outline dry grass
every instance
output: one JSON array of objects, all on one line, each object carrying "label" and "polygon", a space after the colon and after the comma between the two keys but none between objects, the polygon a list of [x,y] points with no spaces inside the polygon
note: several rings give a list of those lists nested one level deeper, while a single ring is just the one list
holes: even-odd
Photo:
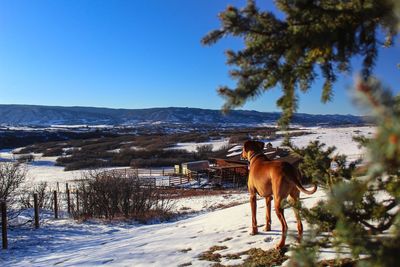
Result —
[{"label": "dry grass", "polygon": [[226,246],[213,246],[209,248],[209,251],[213,252],[226,249],[229,247]]},{"label": "dry grass", "polygon": [[243,264],[239,265],[240,266],[273,266],[280,265],[289,258],[287,257],[289,256],[285,256],[285,251],[283,250],[281,251],[274,249],[267,250],[265,251],[259,248],[253,248],[249,250],[244,254],[249,255],[249,256],[244,262]]},{"label": "dry grass", "polygon": [[210,261],[215,262],[220,262],[221,254],[217,253],[213,253],[209,251],[207,251],[200,254],[199,259],[200,260]]},{"label": "dry grass", "polygon": [[185,248],[187,249],[183,249],[179,250],[179,252],[186,253],[192,250],[192,248]]},{"label": "dry grass", "polygon": [[318,266],[325,267],[329,266],[330,267],[354,267],[357,265],[357,261],[354,260],[349,258],[343,258],[345,259],[336,260],[338,259],[324,260],[318,262]]},{"label": "dry grass", "polygon": [[214,253],[217,251],[227,249],[227,247],[225,246],[213,246],[209,248],[209,250],[204,252],[200,254],[198,258],[201,260],[203,260],[215,262],[220,262],[221,256],[222,258],[221,254],[217,253]]},{"label": "dry grass", "polygon": [[[230,266],[241,267],[246,267],[251,266],[257,267],[266,266],[264,267],[273,266],[278,266],[288,259],[288,256],[285,256],[285,250],[281,250],[281,251],[274,249],[267,250],[265,251],[259,248],[253,248],[246,251],[241,252],[237,253],[222,255],[214,252],[219,250],[226,249],[226,246],[213,246],[207,251],[202,253],[199,258],[201,260],[205,260],[209,261],[218,262],[211,266],[216,267]],[[234,265],[224,265],[220,264],[221,258],[232,260],[240,259],[244,255],[249,255],[242,264]]]},{"label": "dry grass", "polygon": [[237,254],[228,254],[224,256],[225,258],[229,260],[240,259],[241,257],[241,255]]},{"label": "dry grass", "polygon": [[[259,248],[253,248],[242,252],[230,254],[222,255],[214,252],[219,250],[226,249],[226,246],[213,246],[207,251],[202,254],[202,258],[199,259],[204,260],[217,262],[211,266],[216,267],[259,267],[279,266],[289,258],[289,257],[285,255],[288,249],[279,250],[273,249],[267,250],[263,250]],[[348,258],[337,260],[338,259],[324,260],[318,262],[318,266],[325,267],[355,267],[357,262],[349,258]],[[235,265],[224,265],[220,263],[221,259],[224,258],[228,260],[233,260],[240,259],[244,255],[248,255],[248,256],[243,263]]]},{"label": "dry grass", "polygon": [[[232,202],[225,204],[220,203],[213,205],[209,207],[209,210],[213,211],[216,210],[224,209],[232,207],[243,204],[245,202],[232,201]],[[248,202],[247,200],[246,202]]]},{"label": "dry grass", "polygon": [[227,242],[228,241],[234,239],[232,237],[228,237],[223,240],[219,241],[219,243]]}]

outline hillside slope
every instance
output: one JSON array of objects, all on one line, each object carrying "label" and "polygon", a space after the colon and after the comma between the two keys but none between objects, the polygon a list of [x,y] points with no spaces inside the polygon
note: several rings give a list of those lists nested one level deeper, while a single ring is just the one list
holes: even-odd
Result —
[{"label": "hillside slope", "polygon": [[[263,112],[240,110],[235,110],[224,116],[220,110],[175,107],[163,108],[137,109],[118,109],[87,107],[67,107],[45,106],[23,105],[0,105],[0,125],[21,125],[38,126],[61,125],[75,125],[79,124],[90,125],[130,125],[148,123],[146,124],[159,123],[203,124],[245,124],[276,123],[280,116],[279,112]],[[294,115],[293,123],[305,125],[313,125],[324,124],[333,125],[360,124],[364,122],[362,117],[350,115],[315,115],[298,113]]]},{"label": "hillside slope", "polygon": [[[41,228],[35,231],[30,230],[25,232],[13,233],[11,240],[18,240],[9,251],[9,254],[0,255],[4,262],[2,266],[97,266],[101,264],[106,264],[114,266],[177,266],[190,263],[194,266],[211,266],[213,262],[200,260],[198,256],[214,245],[227,247],[219,252],[222,256],[221,263],[231,265],[243,262],[244,256],[239,259],[227,259],[225,255],[242,252],[252,248],[271,249],[279,241],[281,233],[281,227],[273,209],[272,213],[272,232],[263,232],[262,227],[265,222],[265,202],[262,198],[258,203],[259,235],[253,236],[249,235],[251,216],[250,207],[247,203],[229,208],[207,213],[175,222],[149,225],[141,225],[85,223],[76,223],[71,220],[50,220]],[[288,244],[295,242],[296,228],[296,221],[292,209],[286,209],[285,214],[289,229]],[[309,207],[314,205],[325,194],[319,189],[313,196],[302,196],[302,202]],[[333,252],[326,251],[324,255],[332,258],[336,256]],[[309,226],[305,225],[305,235]]]}]

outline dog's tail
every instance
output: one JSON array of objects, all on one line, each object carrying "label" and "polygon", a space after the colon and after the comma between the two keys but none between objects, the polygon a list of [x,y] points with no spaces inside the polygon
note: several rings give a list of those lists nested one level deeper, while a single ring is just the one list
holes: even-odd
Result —
[{"label": "dog's tail", "polygon": [[306,194],[310,195],[316,192],[317,188],[317,186],[318,185],[314,184],[314,188],[310,191],[306,190],[300,183],[296,183],[296,187],[302,192]]},{"label": "dog's tail", "polygon": [[306,194],[310,195],[316,192],[317,188],[317,184],[314,184],[314,188],[310,191],[306,190],[303,186],[300,181],[301,181],[301,174],[299,170],[297,170],[297,179],[294,179],[293,181],[297,188],[302,192]]}]

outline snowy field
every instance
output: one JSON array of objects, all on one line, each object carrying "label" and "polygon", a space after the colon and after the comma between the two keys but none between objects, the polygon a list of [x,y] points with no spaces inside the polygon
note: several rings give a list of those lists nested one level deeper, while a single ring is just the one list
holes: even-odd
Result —
[{"label": "snowy field", "polygon": [[[363,135],[367,137],[372,137],[376,128],[369,126],[364,127],[323,128],[303,128],[302,130],[313,133],[310,134],[292,138],[292,142],[297,146],[302,147],[306,146],[311,141],[318,140],[328,146],[337,146],[337,153],[348,155],[350,161],[358,158],[365,152],[351,139],[355,136]],[[32,182],[46,181],[50,183],[63,183],[81,178],[83,171],[79,170],[65,172],[63,167],[55,166],[56,157],[43,157],[39,154],[35,154],[35,161],[25,165],[28,172],[28,176]],[[174,149],[185,149],[191,152],[196,151],[197,146],[212,144],[214,151],[229,145],[229,139],[222,139],[208,142],[198,143],[178,143]],[[10,150],[2,150],[0,153],[0,161],[7,161],[12,160],[14,156]],[[274,147],[281,145],[282,140],[279,139],[274,141],[264,140],[266,143],[271,142]],[[152,176],[161,175],[162,170],[160,168],[152,170]],[[143,174],[143,176],[148,176],[150,170],[139,169],[139,173]],[[164,170],[167,172],[173,172],[172,166]],[[127,169],[123,167],[117,168],[107,168],[110,169]],[[230,155],[236,155],[234,153]]]},{"label": "snowy field", "polygon": [[[357,159],[363,156],[366,151],[362,148],[358,147],[358,143],[354,142],[352,137],[361,136],[365,136],[369,138],[373,137],[375,131],[375,127],[369,126],[362,127],[353,127],[331,128],[304,128],[300,131],[311,132],[311,134],[309,134],[291,138],[291,142],[298,147],[304,147],[308,145],[310,141],[315,141],[317,140],[321,143],[325,143],[327,147],[334,146],[337,148],[335,153],[340,154],[344,154],[348,156],[348,160],[352,161]],[[265,144],[269,142],[275,147],[281,146],[283,140],[279,139],[277,140],[264,140]],[[301,132],[297,130],[293,132]],[[235,153],[231,153],[231,155],[235,155]]]},{"label": "snowy field", "polygon": [[213,146],[213,151],[219,150],[220,149],[224,147],[229,145],[229,138],[222,138],[224,139],[209,141],[211,142],[204,142],[196,143],[194,142],[178,143],[173,147],[169,149],[179,149],[186,150],[190,152],[196,152],[198,146],[211,145]]},{"label": "snowy field", "polygon": [[[212,262],[199,260],[198,255],[215,245],[228,247],[220,251],[222,264],[234,265],[242,262],[246,256],[233,260],[227,259],[224,255],[246,251],[251,248],[271,249],[279,241],[281,225],[272,210],[272,231],[267,233],[262,230],[262,226],[265,222],[265,205],[263,200],[258,200],[258,217],[260,235],[249,236],[251,218],[248,194],[244,192],[220,195],[193,197],[177,200],[176,211],[189,213],[172,222],[143,225],[133,223],[101,223],[96,221],[80,223],[66,217],[58,220],[51,219],[50,215],[44,218],[40,229],[34,230],[28,226],[12,229],[9,233],[9,250],[0,252],[0,266],[95,266],[99,265],[118,266],[188,266],[212,266]],[[305,146],[310,141],[319,140],[329,146],[336,145],[338,153],[343,153],[354,159],[360,156],[363,152],[352,139],[353,136],[362,135],[369,137],[375,133],[374,127],[351,127],[347,128],[308,128],[313,134],[292,138],[293,142],[298,146]],[[63,168],[54,166],[55,158],[37,156],[35,163],[25,165],[32,182],[38,181],[59,182],[69,181],[80,177],[81,171],[64,172]],[[321,189],[311,196],[301,195],[302,203],[309,208],[325,195]],[[285,214],[289,228],[289,235],[296,235],[296,222],[292,209],[286,209]],[[10,151],[0,151],[0,158],[4,161],[13,159]],[[323,258],[333,258],[337,255],[332,251],[324,250]],[[228,140],[211,142],[216,147],[226,145]],[[195,148],[198,144],[179,144],[180,148]],[[294,236],[289,236],[286,244],[294,244]],[[275,146],[280,145],[280,140],[271,143]],[[309,227],[305,223],[305,236]]]},{"label": "snowy field", "polygon": [[[371,126],[364,127],[356,127],[334,128],[310,128],[307,130],[313,133],[311,134],[297,137],[293,137],[291,140],[293,144],[299,147],[303,147],[307,146],[309,142],[317,140],[321,143],[325,143],[326,147],[333,146],[337,147],[336,153],[341,154],[347,155],[349,160],[356,160],[366,152],[363,149],[358,147],[358,143],[353,141],[353,137],[360,136],[365,136],[369,138],[373,137],[376,128]],[[281,145],[281,140],[271,142],[274,147]]]},{"label": "snowy field", "polygon": [[[211,266],[212,262],[199,260],[198,256],[212,246],[217,245],[228,247],[218,252],[222,255],[221,263],[231,265],[241,263],[245,256],[240,259],[228,260],[224,255],[241,252],[253,248],[271,249],[279,241],[281,226],[273,210],[272,213],[272,232],[266,232],[262,230],[265,214],[264,200],[258,200],[258,207],[259,235],[253,236],[249,235],[251,217],[250,208],[247,203],[233,207],[196,215],[173,222],[148,225],[125,224],[77,223],[69,219],[53,220],[46,220],[45,224],[38,230],[26,230],[10,231],[10,250],[1,252],[2,266],[95,266],[99,265],[122,266],[177,266],[190,263],[194,266]],[[292,243],[296,234],[296,223],[292,209],[285,210],[289,231],[288,243]],[[318,191],[313,196],[302,196],[302,202],[309,207],[316,203],[324,195],[322,191]],[[336,256],[333,251],[326,251],[324,256],[327,258]],[[305,225],[305,236],[309,227]]]}]

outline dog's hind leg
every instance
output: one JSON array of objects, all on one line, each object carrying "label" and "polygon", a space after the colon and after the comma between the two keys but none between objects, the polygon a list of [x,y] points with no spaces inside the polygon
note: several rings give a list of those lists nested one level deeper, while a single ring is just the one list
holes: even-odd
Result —
[{"label": "dog's hind leg", "polygon": [[302,238],[303,232],[303,226],[301,220],[299,209],[300,205],[299,197],[300,193],[299,190],[295,189],[290,194],[288,198],[288,202],[292,205],[293,209],[297,222],[298,238],[298,242],[300,242]]},{"label": "dog's hind leg", "polygon": [[282,236],[280,242],[276,246],[277,249],[281,249],[284,247],[287,233],[288,228],[284,215],[284,211],[282,207],[281,209],[281,199],[276,197],[274,197],[274,201],[275,211],[277,216],[281,223],[282,227]]},{"label": "dog's hind leg", "polygon": [[257,200],[256,195],[255,193],[251,193],[250,196],[250,201],[252,217],[252,230],[251,234],[254,235],[258,234],[257,221],[256,216],[256,212]]},{"label": "dog's hind leg", "polygon": [[266,203],[266,218],[265,231],[270,231],[271,229],[271,204],[272,196],[267,196],[269,197],[265,197]]}]

